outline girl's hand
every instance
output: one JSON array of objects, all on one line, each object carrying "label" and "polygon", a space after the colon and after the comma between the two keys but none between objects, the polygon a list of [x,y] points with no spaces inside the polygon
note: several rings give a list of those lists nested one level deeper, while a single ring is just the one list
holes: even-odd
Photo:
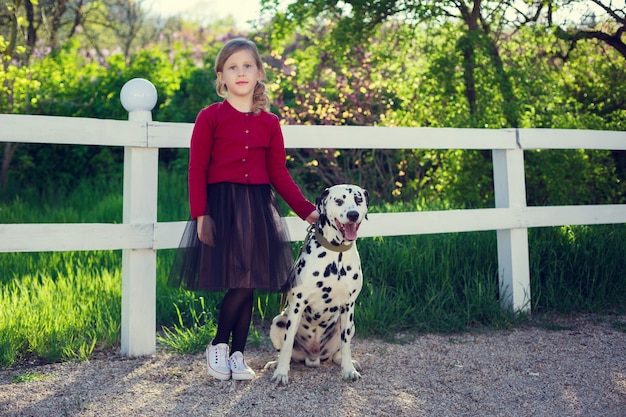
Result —
[{"label": "girl's hand", "polygon": [[320,215],[318,211],[316,210],[315,210],[309,214],[305,220],[310,224],[312,224],[314,223],[318,220]]},{"label": "girl's hand", "polygon": [[214,237],[215,229],[215,225],[213,219],[208,215],[204,215],[197,218],[197,232],[199,240],[203,243],[209,246],[213,247],[215,246]]}]

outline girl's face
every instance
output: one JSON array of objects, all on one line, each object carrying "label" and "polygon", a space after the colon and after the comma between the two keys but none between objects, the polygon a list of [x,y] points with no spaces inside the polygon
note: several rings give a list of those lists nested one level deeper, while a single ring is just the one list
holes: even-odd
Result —
[{"label": "girl's face", "polygon": [[262,69],[257,67],[253,54],[245,48],[232,54],[225,62],[222,71],[217,73],[219,82],[226,86],[228,93],[228,98],[236,100],[246,98],[252,99],[253,92],[256,85],[263,75]]}]

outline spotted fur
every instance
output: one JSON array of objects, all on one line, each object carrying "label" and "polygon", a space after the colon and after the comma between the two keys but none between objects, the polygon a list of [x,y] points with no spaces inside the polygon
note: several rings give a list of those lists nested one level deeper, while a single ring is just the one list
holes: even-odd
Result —
[{"label": "spotted fur", "polygon": [[369,199],[367,191],[355,185],[343,184],[327,188],[315,201],[320,215],[319,220],[313,227],[304,243],[290,276],[291,288],[287,296],[288,304],[284,311],[273,319],[270,336],[274,346],[280,351],[278,360],[267,363],[266,368],[275,368],[272,380],[279,384],[287,384],[291,360],[304,361],[307,366],[316,367],[323,361],[330,359],[341,366],[341,374],[344,379],[353,380],[360,378],[361,365],[352,358],[350,343],[355,331],[354,320],[355,303],[362,287],[363,280],[360,259],[356,244],[358,228],[362,221],[367,218]]}]

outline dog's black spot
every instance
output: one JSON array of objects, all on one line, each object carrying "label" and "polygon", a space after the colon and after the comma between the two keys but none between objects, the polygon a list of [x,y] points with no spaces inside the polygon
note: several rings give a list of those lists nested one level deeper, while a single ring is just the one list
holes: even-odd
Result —
[{"label": "dog's black spot", "polygon": [[347,271],[351,271],[352,270],[352,266],[350,265],[349,265],[346,267]]},{"label": "dog's black spot", "polygon": [[301,292],[300,292],[296,294],[296,297],[299,299],[301,299],[303,295],[302,294]]},{"label": "dog's black spot", "polygon": [[328,304],[332,302],[332,298],[327,298],[325,301],[326,304]]},{"label": "dog's black spot", "polygon": [[357,274],[356,272],[353,276],[353,280],[358,280],[359,276],[358,272]]},{"label": "dog's black spot", "polygon": [[334,261],[333,263],[326,266],[324,273],[324,277],[327,277],[331,275],[336,275],[337,273],[337,265]]},{"label": "dog's black spot", "polygon": [[347,274],[346,270],[342,267],[339,272],[340,277],[341,276],[343,276],[347,275]]},{"label": "dog's black spot", "polygon": [[351,313],[349,317],[349,321],[352,322],[353,322],[353,313]]},{"label": "dog's black spot", "polygon": [[314,318],[315,320],[319,320],[321,317],[320,313],[315,313]]},{"label": "dog's black spot", "polygon": [[320,252],[317,257],[320,258],[322,258],[326,256],[327,254],[327,253],[325,250],[324,252]]},{"label": "dog's black spot", "polygon": [[297,307],[294,309],[294,313],[297,313],[295,314],[299,313],[299,309]]},{"label": "dog's black spot", "polygon": [[309,326],[307,324],[303,324],[303,328],[307,330],[309,329]]},{"label": "dog's black spot", "polygon": [[275,324],[276,326],[280,328],[284,328],[285,326],[285,322],[283,321],[277,321]]},{"label": "dog's black spot", "polygon": [[339,307],[337,306],[332,306],[334,307],[330,308],[330,312],[334,313],[338,311]]},{"label": "dog's black spot", "polygon": [[285,327],[287,328],[285,329],[289,329],[291,325],[291,322],[292,321],[288,320]]},{"label": "dog's black spot", "polygon": [[338,256],[338,262],[342,262],[343,253],[341,251]]},{"label": "dog's black spot", "polygon": [[322,296],[323,299],[327,299],[329,296],[329,294],[328,293],[324,293]]},{"label": "dog's black spot", "polygon": [[330,293],[332,291],[332,287],[324,287],[323,286],[322,291],[326,293]]},{"label": "dog's black spot", "polygon": [[305,313],[311,313],[312,311],[311,307],[309,306],[307,306],[304,310]]},{"label": "dog's black spot", "polygon": [[319,276],[320,272],[319,271],[315,271],[311,274],[316,277]]},{"label": "dog's black spot", "polygon": [[346,334],[348,337],[351,333],[351,329],[350,328],[346,330]]},{"label": "dog's black spot", "polygon": [[316,284],[317,287],[320,288],[323,286],[323,281],[318,281]]}]

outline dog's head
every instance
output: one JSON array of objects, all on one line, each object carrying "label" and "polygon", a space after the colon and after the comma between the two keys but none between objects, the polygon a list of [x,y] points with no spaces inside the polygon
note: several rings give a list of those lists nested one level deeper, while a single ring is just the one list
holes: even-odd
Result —
[{"label": "dog's head", "polygon": [[369,202],[369,195],[367,191],[358,186],[350,184],[340,184],[328,188],[316,199],[316,206],[320,215],[318,226],[324,235],[335,233],[333,237],[327,236],[329,240],[336,244],[340,244],[344,241],[353,241],[357,238],[359,226],[363,220],[367,218],[367,213]]}]

